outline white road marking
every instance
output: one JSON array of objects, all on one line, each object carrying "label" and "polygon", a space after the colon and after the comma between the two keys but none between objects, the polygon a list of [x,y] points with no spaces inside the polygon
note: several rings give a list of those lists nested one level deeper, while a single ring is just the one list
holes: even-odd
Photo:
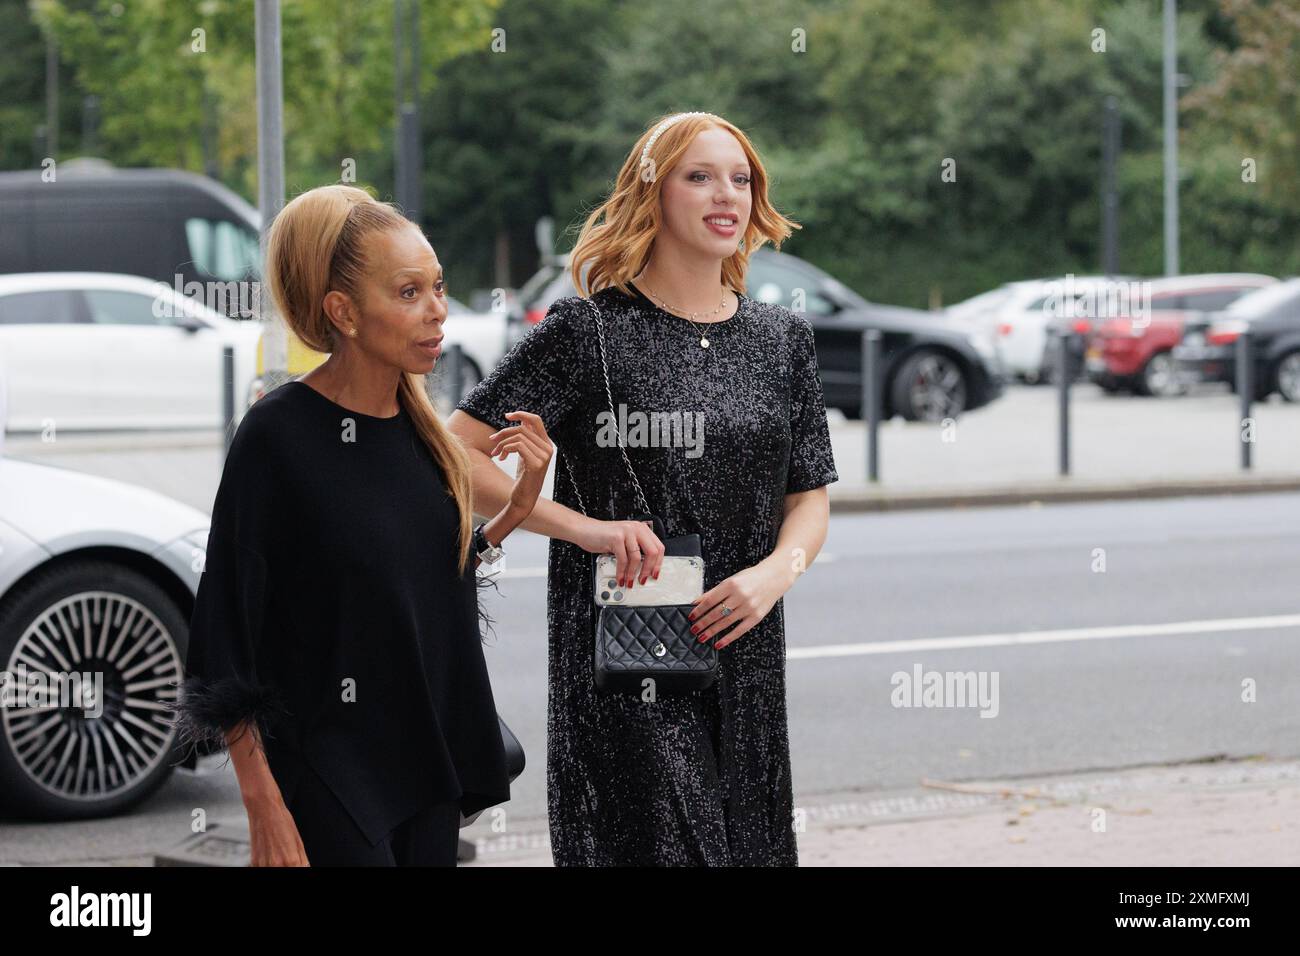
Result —
[{"label": "white road marking", "polygon": [[1300,614],[1256,617],[1185,621],[1160,624],[1123,625],[1056,630],[1016,632],[920,639],[816,646],[787,649],[787,660],[828,658],[1000,646],[1041,644],[1074,641],[1132,638],[1154,636],[1186,635],[1267,629],[1300,628]]}]

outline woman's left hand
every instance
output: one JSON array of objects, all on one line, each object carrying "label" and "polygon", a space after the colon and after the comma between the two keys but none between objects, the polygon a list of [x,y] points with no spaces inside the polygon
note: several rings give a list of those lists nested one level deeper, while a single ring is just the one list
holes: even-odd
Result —
[{"label": "woman's left hand", "polygon": [[[700,641],[710,640],[730,628],[731,630],[714,645],[720,649],[733,642],[760,622],[793,583],[781,571],[768,564],[758,564],[736,573],[706,592],[694,602],[696,608],[690,616],[693,623],[692,631]],[[724,607],[730,609],[730,613],[724,615]]]}]

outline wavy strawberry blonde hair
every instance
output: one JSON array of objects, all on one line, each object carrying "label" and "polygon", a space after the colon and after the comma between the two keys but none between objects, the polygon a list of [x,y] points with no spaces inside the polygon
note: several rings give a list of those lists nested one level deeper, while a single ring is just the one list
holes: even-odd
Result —
[{"label": "wavy strawberry blonde hair", "polygon": [[[275,306],[294,335],[310,348],[325,354],[335,350],[340,336],[324,310],[323,301],[328,291],[339,290],[361,303],[360,286],[370,262],[367,255],[369,237],[380,232],[418,227],[392,205],[378,200],[360,188],[339,184],[313,188],[292,199],[276,216],[268,233],[266,281]],[[441,421],[425,389],[423,376],[405,371],[399,377],[398,399],[442,471],[459,513],[459,570],[465,573],[472,534],[471,464],[463,446]]]},{"label": "wavy strawberry blonde hair", "polygon": [[722,262],[722,283],[737,292],[744,290],[749,256],[768,241],[778,248],[800,225],[778,213],[768,197],[768,177],[759,156],[745,133],[723,118],[708,113],[687,116],[669,125],[657,138],[647,154],[648,165],[644,174],[641,153],[659,125],[676,114],[666,114],[652,123],[638,139],[621,168],[611,194],[586,219],[570,257],[570,271],[575,288],[585,296],[610,286],[630,295],[627,283],[645,267],[662,222],[661,196],[664,179],[676,167],[698,133],[713,126],[731,132],[742,148],[750,165],[752,206],[749,221],[736,252]]}]

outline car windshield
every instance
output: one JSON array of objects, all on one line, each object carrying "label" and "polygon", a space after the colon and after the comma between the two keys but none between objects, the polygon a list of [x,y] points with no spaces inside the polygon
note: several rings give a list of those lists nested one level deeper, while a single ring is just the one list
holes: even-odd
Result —
[{"label": "car windshield", "polygon": [[974,316],[999,309],[1012,295],[1012,289],[1006,285],[977,295],[949,306],[947,312],[950,317],[962,318]]},{"label": "car windshield", "polygon": [[1242,318],[1258,317],[1275,310],[1300,298],[1300,278],[1288,281],[1275,283],[1250,292],[1235,300],[1223,311],[1227,314]]},{"label": "car windshield", "polygon": [[260,274],[261,259],[258,234],[250,228],[225,220],[215,220],[193,217],[186,220],[185,229],[191,260],[198,271],[208,276],[227,281],[257,278]]},{"label": "car windshield", "polygon": [[753,299],[817,315],[829,315],[836,311],[838,303],[826,294],[828,289],[838,296],[840,302],[853,301],[855,305],[860,303],[859,297],[824,273],[802,260],[770,254],[755,254],[750,261],[746,277],[747,294]]},{"label": "car windshield", "polygon": [[538,296],[551,282],[561,270],[560,266],[552,264],[542,266],[523,286],[518,293],[517,300],[526,308],[532,306],[533,302]]},{"label": "car windshield", "polygon": [[1060,310],[1060,317],[1075,318],[1097,318],[1120,314],[1125,311],[1121,304],[1128,301],[1124,294],[1127,290],[1127,280],[1119,278],[1112,280],[1080,279],[1076,277],[1070,288],[1072,304],[1066,313],[1066,280],[1055,280],[1045,285],[1046,294],[1037,296],[1023,310],[1030,313],[1048,311],[1055,314]]}]

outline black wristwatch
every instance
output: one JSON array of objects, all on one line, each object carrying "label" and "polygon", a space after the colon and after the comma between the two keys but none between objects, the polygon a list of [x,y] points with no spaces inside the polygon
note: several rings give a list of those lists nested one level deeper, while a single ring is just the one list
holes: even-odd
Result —
[{"label": "black wristwatch", "polygon": [[480,524],[473,530],[473,544],[474,550],[482,562],[489,565],[497,563],[504,555],[503,549],[498,546],[494,546],[489,543],[485,533],[486,522]]}]

